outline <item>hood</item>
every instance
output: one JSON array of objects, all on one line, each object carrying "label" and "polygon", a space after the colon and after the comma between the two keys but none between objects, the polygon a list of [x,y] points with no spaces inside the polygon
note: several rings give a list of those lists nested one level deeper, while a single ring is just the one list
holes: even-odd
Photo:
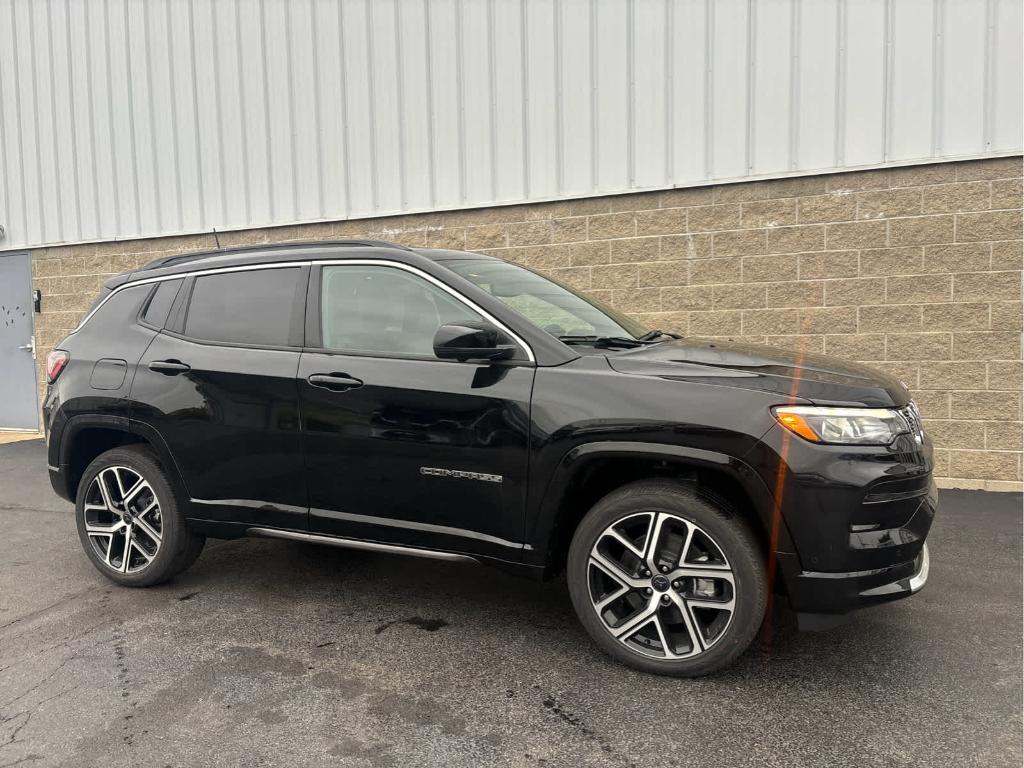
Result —
[{"label": "hood", "polygon": [[778,394],[781,402],[801,399],[815,404],[874,407],[902,407],[910,401],[909,391],[897,378],[866,366],[823,355],[787,351],[768,346],[727,341],[706,341],[679,339],[608,355],[609,365],[620,373],[652,376],[763,391]]}]

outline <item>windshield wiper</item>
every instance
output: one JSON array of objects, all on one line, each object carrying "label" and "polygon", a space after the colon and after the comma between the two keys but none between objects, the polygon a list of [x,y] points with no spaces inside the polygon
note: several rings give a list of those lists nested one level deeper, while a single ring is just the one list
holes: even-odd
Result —
[{"label": "windshield wiper", "polygon": [[649,345],[652,341],[622,337],[604,337],[584,335],[565,335],[556,337],[562,342],[571,345],[577,344],[582,345],[591,345],[597,347],[624,347],[631,348]]},{"label": "windshield wiper", "polygon": [[679,339],[683,337],[677,334],[656,329],[648,332],[637,338],[640,341],[654,341],[661,336],[665,336],[674,339]]}]

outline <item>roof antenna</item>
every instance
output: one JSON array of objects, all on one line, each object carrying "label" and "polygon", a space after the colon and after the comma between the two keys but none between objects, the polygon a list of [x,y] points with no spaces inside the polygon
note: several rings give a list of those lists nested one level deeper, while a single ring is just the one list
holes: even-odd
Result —
[{"label": "roof antenna", "polygon": [[216,229],[215,226],[212,230],[215,240],[217,248],[218,251],[222,249],[219,241],[219,237]]}]

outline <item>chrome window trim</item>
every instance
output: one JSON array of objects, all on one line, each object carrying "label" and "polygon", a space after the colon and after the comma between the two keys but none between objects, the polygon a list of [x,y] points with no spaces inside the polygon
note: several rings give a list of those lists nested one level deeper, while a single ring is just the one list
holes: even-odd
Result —
[{"label": "chrome window trim", "polygon": [[141,279],[128,282],[116,287],[91,310],[69,334],[73,334],[82,329],[95,313],[99,311],[116,293],[127,288],[190,277],[197,277],[221,273],[310,266],[343,266],[347,265],[360,266],[380,266],[400,269],[423,278],[444,291],[479,314],[513,339],[524,351],[529,362],[536,364],[536,357],[529,344],[505,324],[470,299],[442,281],[417,267],[385,259],[313,259],[307,260],[220,267]]},{"label": "chrome window trim", "polygon": [[266,269],[309,266],[311,261],[291,261],[289,262],[277,262],[265,264],[213,268],[204,270],[171,274],[127,282],[116,287],[91,310],[69,334],[73,334],[81,330],[96,312],[119,291],[133,287],[176,279],[201,276],[220,273]]}]

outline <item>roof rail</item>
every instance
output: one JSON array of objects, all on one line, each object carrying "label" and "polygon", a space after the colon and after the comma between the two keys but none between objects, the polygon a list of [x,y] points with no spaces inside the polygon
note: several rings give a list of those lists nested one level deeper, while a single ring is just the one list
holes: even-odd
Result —
[{"label": "roof rail", "polygon": [[301,247],[333,246],[352,247],[386,247],[413,252],[411,248],[392,242],[376,240],[325,240],[323,241],[303,241],[253,245],[224,249],[211,250],[165,257],[155,260],[140,267],[138,271],[145,271],[190,261],[222,255],[241,254],[252,251],[265,251]]}]

